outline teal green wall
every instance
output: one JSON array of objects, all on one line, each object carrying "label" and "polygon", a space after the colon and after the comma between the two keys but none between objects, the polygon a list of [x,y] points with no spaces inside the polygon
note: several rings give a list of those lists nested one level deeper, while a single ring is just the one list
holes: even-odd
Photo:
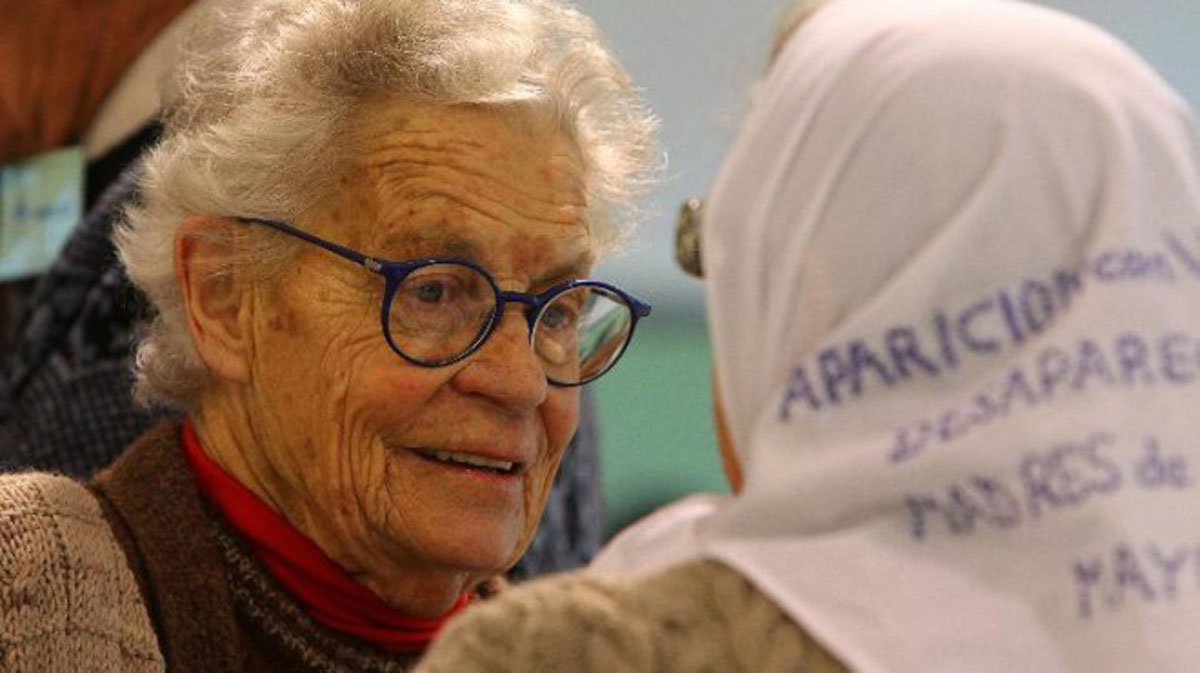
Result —
[{"label": "teal green wall", "polygon": [[652,316],[639,324],[634,342],[614,371],[593,384],[596,396],[610,534],[663,502],[697,491],[728,492],[718,457],[710,409],[710,357],[706,330],[702,317]]}]

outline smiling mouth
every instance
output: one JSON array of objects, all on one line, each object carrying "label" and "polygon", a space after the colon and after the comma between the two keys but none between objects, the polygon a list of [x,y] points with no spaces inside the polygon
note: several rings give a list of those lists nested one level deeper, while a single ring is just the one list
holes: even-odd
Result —
[{"label": "smiling mouth", "polygon": [[499,475],[516,475],[522,470],[522,463],[488,458],[476,455],[470,454],[422,449],[414,449],[415,453],[431,461],[468,469],[478,470]]}]

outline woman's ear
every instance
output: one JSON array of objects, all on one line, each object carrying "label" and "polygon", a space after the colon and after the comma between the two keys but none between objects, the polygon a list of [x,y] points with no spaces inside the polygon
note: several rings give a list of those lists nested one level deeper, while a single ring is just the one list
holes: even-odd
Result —
[{"label": "woman's ear", "polygon": [[249,358],[252,348],[249,342],[251,331],[245,328],[242,312],[248,304],[242,300],[249,297],[245,279],[230,264],[235,255],[236,223],[224,218],[209,218],[193,215],[184,219],[177,229],[174,248],[174,272],[181,292],[189,330],[194,346],[213,377],[228,381],[247,382],[249,378]]}]

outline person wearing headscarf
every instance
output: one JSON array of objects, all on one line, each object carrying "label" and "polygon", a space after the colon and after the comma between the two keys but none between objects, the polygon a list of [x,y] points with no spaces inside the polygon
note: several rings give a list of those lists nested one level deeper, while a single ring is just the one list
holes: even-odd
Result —
[{"label": "person wearing headscarf", "polygon": [[136,398],[184,412],[149,430],[88,484],[42,472],[0,475],[0,668],[6,671],[407,671],[445,621],[495,591],[495,576],[512,567],[531,542],[568,442],[578,426],[581,387],[610,371],[650,306],[609,283],[587,277],[596,259],[619,244],[628,227],[626,207],[654,167],[654,123],[590,19],[563,2],[480,3],[451,0],[228,0],[204,6],[165,81],[161,138],[137,166],[136,191],[113,235],[124,270],[148,301],[152,319],[137,347]]},{"label": "person wearing headscarf", "polygon": [[1200,452],[1200,152],[1195,119],[1185,102],[1130,50],[1084,21],[1026,3],[989,0],[834,0],[796,27],[755,92],[750,111],[714,183],[704,210],[701,247],[715,364],[719,435],[738,476],[732,498],[693,498],[668,507],[620,535],[594,562],[592,573],[533,584],[467,613],[438,639],[419,671],[426,673],[488,671],[853,671],[857,673],[972,673],[1190,672],[1200,663],[1200,556],[1197,552]]}]

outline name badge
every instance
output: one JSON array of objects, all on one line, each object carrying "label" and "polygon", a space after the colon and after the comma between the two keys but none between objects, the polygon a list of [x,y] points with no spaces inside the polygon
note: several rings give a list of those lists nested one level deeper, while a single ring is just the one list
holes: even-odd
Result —
[{"label": "name badge", "polygon": [[83,190],[85,174],[85,158],[81,147],[72,147],[41,154],[0,167],[0,282],[12,280],[45,272],[56,257],[63,244],[83,215]]}]

